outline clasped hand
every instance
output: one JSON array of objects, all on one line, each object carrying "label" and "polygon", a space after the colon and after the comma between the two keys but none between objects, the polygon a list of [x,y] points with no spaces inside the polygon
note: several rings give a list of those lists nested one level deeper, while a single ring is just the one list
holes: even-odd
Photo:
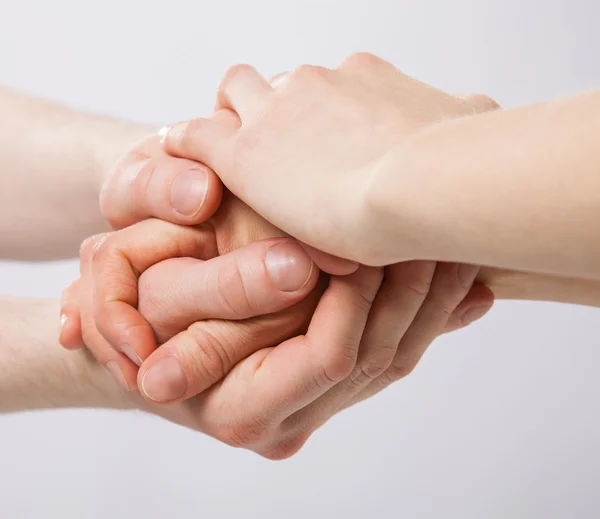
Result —
[{"label": "clasped hand", "polygon": [[[354,201],[335,204],[334,193],[359,191],[379,158],[396,140],[385,129],[415,127],[426,106],[429,119],[455,117],[492,107],[484,97],[460,98],[424,89],[408,113],[401,94],[409,79],[374,56],[357,55],[336,70],[303,67],[273,87],[247,66],[230,70],[219,89],[217,109],[211,119],[173,125],[164,138],[150,136],[125,155],[106,180],[101,199],[103,212],[116,231],[90,238],[82,245],[80,278],[64,292],[61,343],[70,348],[86,347],[117,379],[141,408],[201,431],[231,445],[245,447],[275,460],[293,455],[317,428],[339,411],[374,394],[411,372],[434,339],[444,332],[457,329],[482,316],[491,306],[494,298],[488,288],[474,283],[478,267],[416,260],[380,267],[359,266],[326,254],[331,253],[354,260],[365,257],[363,253],[346,254],[357,238],[352,234]],[[225,189],[211,167],[224,179]]]}]

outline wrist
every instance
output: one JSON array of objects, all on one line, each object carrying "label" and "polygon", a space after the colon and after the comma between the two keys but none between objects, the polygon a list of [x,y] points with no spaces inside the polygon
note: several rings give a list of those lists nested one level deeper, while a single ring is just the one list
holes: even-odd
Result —
[{"label": "wrist", "polygon": [[434,173],[440,171],[440,166],[431,162],[436,156],[426,135],[420,133],[388,149],[378,162],[375,168],[366,192],[365,202],[366,240],[371,251],[370,264],[385,265],[413,259],[443,259],[442,251],[439,246],[444,243],[444,233],[439,223],[449,216],[442,214],[443,208],[431,195]]},{"label": "wrist", "polygon": [[58,345],[58,324],[59,306],[57,301],[14,298],[4,298],[0,303],[0,318],[2,322],[2,331],[0,337],[0,412],[21,411],[39,409],[76,407],[99,407],[125,409],[134,407],[131,396],[123,392],[112,379],[87,351],[67,351]]}]

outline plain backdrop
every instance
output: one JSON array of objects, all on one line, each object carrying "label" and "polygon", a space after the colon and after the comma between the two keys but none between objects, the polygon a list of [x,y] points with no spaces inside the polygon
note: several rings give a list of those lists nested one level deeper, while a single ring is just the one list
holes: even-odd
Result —
[{"label": "plain backdrop", "polygon": [[[600,516],[599,317],[598,310],[540,303],[500,303],[483,322],[437,341],[414,374],[377,397],[336,417],[312,438],[300,454],[286,462],[268,462],[249,452],[231,449],[207,437],[141,414],[75,410],[0,417],[0,518],[90,518],[243,517],[271,519],[394,517],[419,518],[568,518]],[[482,92],[497,98],[503,106],[513,106],[600,86],[600,7],[596,0],[460,0],[168,1],[0,0],[0,82],[85,109],[157,124],[209,113],[218,79],[229,65],[248,61],[269,76],[305,62],[333,66],[354,50],[371,51],[389,60],[410,74],[454,93]],[[77,272],[75,261],[52,264],[0,264],[0,291],[5,294],[56,297]]]}]

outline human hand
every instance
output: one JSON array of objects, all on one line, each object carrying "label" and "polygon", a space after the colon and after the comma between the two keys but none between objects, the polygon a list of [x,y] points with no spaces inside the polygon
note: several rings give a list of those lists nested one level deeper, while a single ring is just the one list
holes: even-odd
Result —
[{"label": "human hand", "polygon": [[[180,259],[166,260],[145,271],[140,280],[140,311],[156,331],[159,341],[173,339],[153,353],[140,370],[140,389],[148,399],[144,381],[163,360],[177,363],[164,369],[156,387],[160,391],[173,391],[181,397],[149,399],[176,402],[168,406],[151,405],[132,394],[133,401],[145,410],[206,433],[231,445],[248,448],[272,459],[285,458],[295,453],[314,430],[342,409],[377,392],[411,372],[431,342],[442,332],[460,327],[490,308],[493,299],[488,289],[478,285],[468,290],[478,269],[460,269],[458,265],[427,262],[409,262],[389,267],[384,274],[382,269],[362,267],[352,275],[332,278],[309,325],[297,319],[305,313],[293,310],[304,303],[312,308],[321,291],[315,291],[299,304],[289,309],[282,329],[282,315],[230,322],[221,320],[234,318],[239,309],[234,301],[244,301],[247,293],[255,312],[266,311],[269,298],[251,290],[253,286],[265,285],[265,279],[256,283],[249,277],[242,277],[244,284],[189,283],[190,278],[204,280],[207,273],[228,278],[226,267],[219,275],[216,261],[228,261],[225,256],[203,263]],[[83,271],[112,272],[113,279],[128,287],[130,283],[115,270],[94,264],[116,255],[91,256],[83,252]],[[127,241],[121,231],[112,243],[116,250],[127,257],[139,250],[138,243]],[[85,315],[89,289],[69,293],[70,302],[77,302]],[[289,334],[290,324],[307,331],[278,345],[277,333]],[[223,379],[197,396],[180,401],[224,375]],[[187,391],[173,376],[181,370],[185,373]],[[189,321],[210,316],[214,318],[186,327]],[[227,300],[231,305],[223,304],[223,288],[228,290]],[[263,246],[261,241],[249,247]],[[247,274],[261,271],[253,268]]]},{"label": "human hand", "polygon": [[[409,142],[413,135],[445,119],[460,117],[497,107],[489,98],[478,96],[475,103],[447,94],[404,75],[389,63],[369,54],[354,54],[336,70],[304,65],[285,77],[275,89],[249,66],[237,66],[229,70],[220,86],[218,107],[234,110],[242,120],[239,129],[204,118],[174,125],[162,131],[164,149],[172,155],[197,160],[213,168],[231,191],[273,224],[300,240],[323,251],[371,265],[393,263],[383,254],[385,234],[379,228],[369,205],[370,187],[379,164],[391,149]],[[411,186],[410,172],[398,171],[404,186],[403,196],[398,201],[406,218],[393,224],[401,229],[393,234],[402,236],[405,259],[420,258],[429,231],[414,201],[418,193]]]}]

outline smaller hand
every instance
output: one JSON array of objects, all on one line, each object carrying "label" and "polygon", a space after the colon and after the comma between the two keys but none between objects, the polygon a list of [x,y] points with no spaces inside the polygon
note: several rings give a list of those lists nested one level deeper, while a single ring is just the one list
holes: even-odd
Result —
[{"label": "smaller hand", "polygon": [[[371,208],[369,195],[378,167],[391,150],[409,144],[414,135],[445,119],[471,115],[479,111],[473,103],[433,88],[405,75],[389,63],[372,55],[361,53],[349,57],[335,70],[305,65],[290,73],[274,88],[250,66],[241,65],[229,69],[219,89],[219,106],[235,111],[241,120],[240,128],[220,124],[214,120],[200,119],[174,125],[162,131],[165,151],[175,156],[198,160],[214,169],[229,190],[270,222],[296,238],[322,251],[370,265],[390,264],[402,260],[430,257],[426,243],[432,232],[418,202],[420,192],[410,171],[398,169],[404,188],[397,201],[404,214],[402,221],[394,222],[394,236],[400,236],[404,258],[386,257],[386,233]],[[487,110],[494,103],[486,98]]]}]

